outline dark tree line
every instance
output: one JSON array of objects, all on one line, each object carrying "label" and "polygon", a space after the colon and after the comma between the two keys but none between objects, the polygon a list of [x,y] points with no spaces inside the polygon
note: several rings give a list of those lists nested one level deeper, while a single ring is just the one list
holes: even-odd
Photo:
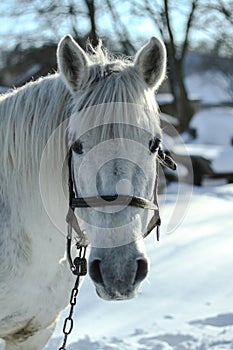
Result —
[{"label": "dark tree line", "polygon": [[[115,0],[46,0],[42,2],[38,0],[15,0],[10,2],[11,6],[0,5],[0,15],[4,19],[8,18],[19,23],[26,23],[30,20],[33,26],[22,26],[18,29],[2,35],[2,46],[13,42],[18,43],[8,55],[2,49],[2,64],[7,62],[8,66],[10,58],[14,62],[14,53],[28,52],[31,46],[35,46],[38,53],[45,42],[50,42],[50,46],[55,46],[61,36],[69,31],[83,47],[88,38],[95,46],[101,36],[107,46],[116,51],[132,56],[140,44],[141,39],[145,41],[149,39],[146,28],[143,36],[133,32],[136,28],[131,26],[134,22],[144,23],[145,19],[150,21],[156,32],[162,37],[166,45],[168,54],[168,74],[171,91],[174,97],[175,105],[174,113],[179,119],[181,131],[186,129],[193,112],[188,96],[184,80],[184,63],[187,52],[197,44],[193,39],[195,33],[206,33],[206,40],[218,54],[223,54],[232,57],[233,53],[232,44],[233,17],[232,12],[233,0],[180,0],[133,0],[129,1]],[[3,42],[5,34],[8,41]],[[177,30],[178,26],[182,26],[182,30]]]}]

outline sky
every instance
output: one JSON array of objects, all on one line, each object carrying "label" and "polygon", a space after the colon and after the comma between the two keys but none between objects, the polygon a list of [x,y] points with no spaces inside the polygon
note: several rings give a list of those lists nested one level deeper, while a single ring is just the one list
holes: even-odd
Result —
[{"label": "sky", "polygon": [[[38,16],[34,16],[31,9],[39,3],[41,8],[41,3],[36,0],[34,2],[26,0],[23,8],[23,12],[20,16],[10,17],[6,15],[12,8],[17,12],[21,12],[22,8],[22,1],[16,0],[5,0],[0,3],[0,44],[6,47],[20,42],[24,43],[32,39],[34,45],[36,40],[40,46],[40,38],[44,35],[58,42],[61,36],[67,34],[70,30],[70,23],[67,19],[66,21],[56,20],[50,21],[45,15],[41,16],[40,21],[38,21]],[[133,39],[138,37],[145,38],[146,41],[153,35],[159,35],[158,30],[149,18],[143,17],[141,12],[137,19],[132,14],[132,8],[127,1],[117,1],[117,10],[120,15],[122,21],[125,25]],[[171,0],[171,7],[175,9],[172,13],[172,23],[178,40],[182,39],[184,35],[184,21],[190,6],[190,1],[180,0]],[[113,38],[115,30],[105,8],[102,2],[97,0],[96,3],[99,4],[101,11],[98,12],[99,19],[98,25],[100,36],[108,31]],[[213,28],[211,24],[204,30],[196,30],[191,32],[192,41],[201,40],[211,40],[212,32]],[[79,32],[87,32],[89,25],[88,21],[80,17],[74,22]],[[59,3],[66,4],[67,0],[58,0],[52,3],[59,4]],[[26,39],[20,34],[25,30],[29,34]],[[142,0],[137,0],[138,5],[136,11],[144,1]],[[85,10],[85,5],[80,6],[80,14]],[[48,28],[47,30],[42,30],[45,22]],[[213,3],[218,0],[211,0],[207,3]],[[31,34],[36,31],[36,36]],[[208,16],[204,12],[202,16]],[[156,0],[160,3],[162,0]],[[231,0],[225,0],[226,3]],[[200,1],[205,3],[205,0]]]}]

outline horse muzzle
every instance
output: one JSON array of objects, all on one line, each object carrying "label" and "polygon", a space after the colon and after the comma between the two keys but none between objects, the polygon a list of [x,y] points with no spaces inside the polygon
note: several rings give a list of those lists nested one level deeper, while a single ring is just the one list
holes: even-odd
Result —
[{"label": "horse muzzle", "polygon": [[142,252],[138,251],[136,245],[133,243],[122,246],[113,248],[92,248],[89,260],[89,274],[95,285],[98,296],[106,300],[125,300],[134,298],[137,294],[142,281],[144,280],[147,275],[149,269],[148,265],[149,265],[146,255]]}]

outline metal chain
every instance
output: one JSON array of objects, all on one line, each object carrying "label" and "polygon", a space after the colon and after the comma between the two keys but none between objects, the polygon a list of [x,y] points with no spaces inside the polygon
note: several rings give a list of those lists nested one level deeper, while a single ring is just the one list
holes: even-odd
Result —
[{"label": "metal chain", "polygon": [[66,347],[67,339],[69,335],[72,331],[74,323],[73,316],[74,308],[76,304],[76,299],[79,291],[80,277],[86,275],[87,271],[87,261],[85,257],[86,251],[86,247],[76,247],[79,251],[79,256],[75,258],[73,264],[75,268],[72,269],[73,274],[77,276],[74,286],[71,292],[70,301],[70,309],[68,317],[65,319],[63,327],[63,334],[64,334],[62,346],[58,349],[61,350],[66,350]]}]

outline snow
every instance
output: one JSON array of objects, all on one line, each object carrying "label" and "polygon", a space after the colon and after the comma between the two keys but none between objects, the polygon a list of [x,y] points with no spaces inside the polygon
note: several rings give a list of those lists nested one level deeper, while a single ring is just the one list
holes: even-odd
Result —
[{"label": "snow", "polygon": [[[147,281],[143,284],[139,296],[133,300],[117,302],[107,302],[102,300],[96,295],[93,284],[87,276],[80,291],[75,313],[75,327],[69,338],[68,350],[78,349],[83,350],[111,350],[115,349],[128,350],[222,350],[233,349],[233,284],[232,277],[233,255],[233,222],[232,218],[233,206],[233,184],[223,186],[194,188],[188,185],[172,184],[164,195],[160,196],[161,215],[162,219],[161,240],[158,244],[153,233],[145,240],[148,254],[151,260],[151,267]],[[63,318],[68,314],[66,309],[53,337],[47,346],[46,350],[58,349],[61,344]]]},{"label": "snow", "polygon": [[233,146],[227,146],[225,147],[213,145],[197,144],[185,144],[185,154],[184,153],[184,145],[178,145],[173,146],[173,152],[177,155],[184,155],[189,154],[191,156],[199,156],[211,161],[211,168],[215,174],[224,174],[233,173]]},{"label": "snow", "polygon": [[[203,157],[208,159],[211,160],[218,156],[220,153],[222,149],[222,147],[220,146],[200,144],[195,144],[186,144],[185,147],[185,152],[186,150],[188,154],[192,156],[203,156]],[[176,144],[178,145],[175,145],[173,150],[176,154],[181,155],[183,155],[184,151],[184,146],[182,145]]]},{"label": "snow", "polygon": [[[196,129],[196,135],[193,139],[188,133],[184,133],[181,140],[186,144],[179,142],[178,138],[174,139],[172,144],[171,140],[168,147],[177,155],[192,156],[205,158],[211,162],[211,168],[215,174],[229,174],[233,173],[233,127],[232,129],[233,121],[233,108],[229,107],[217,107],[211,108],[204,109],[196,113],[191,120],[190,125],[190,129]],[[166,142],[167,138],[165,138]]]},{"label": "snow", "polygon": [[219,156],[214,159],[212,163],[212,169],[213,169],[215,173],[233,173],[233,148],[232,146],[230,147],[226,147],[220,151]]},{"label": "snow", "polygon": [[230,145],[233,138],[233,108],[227,107],[216,107],[214,108],[210,108],[201,110],[194,115],[190,123],[190,128],[193,128],[197,130],[197,138],[193,141],[196,143],[201,143],[213,145],[213,144],[218,145]]},{"label": "snow", "polygon": [[232,96],[230,92],[230,87],[232,76],[227,77],[227,76],[215,70],[208,70],[200,74],[200,72],[188,75],[185,79],[185,82],[189,95],[195,96],[200,98],[202,104],[213,104],[215,105],[227,102],[232,102]]}]

